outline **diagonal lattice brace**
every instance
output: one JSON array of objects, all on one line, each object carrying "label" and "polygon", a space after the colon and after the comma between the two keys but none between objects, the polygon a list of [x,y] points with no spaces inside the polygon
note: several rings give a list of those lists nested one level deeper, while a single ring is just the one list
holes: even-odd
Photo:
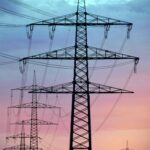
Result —
[{"label": "diagonal lattice brace", "polygon": [[[56,85],[55,86],[47,87],[40,89],[30,91],[30,93],[44,93],[55,94],[53,93],[62,94],[72,94],[73,92],[73,82],[68,82],[68,83]],[[118,93],[132,93],[134,92],[123,89],[113,87],[99,84],[95,83],[89,82],[89,90],[90,94],[97,94],[101,93],[102,94],[106,94],[111,93],[111,94],[115,93],[113,94]],[[87,92],[83,89],[79,89],[81,90],[77,92],[80,94],[80,93],[83,94]]]}]

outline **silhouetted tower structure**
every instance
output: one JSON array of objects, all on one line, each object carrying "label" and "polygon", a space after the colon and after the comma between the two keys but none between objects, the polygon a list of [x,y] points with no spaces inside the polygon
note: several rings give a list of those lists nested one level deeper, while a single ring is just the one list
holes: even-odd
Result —
[{"label": "silhouetted tower structure", "polygon": [[[60,112],[60,108],[58,107],[45,104],[38,102],[38,100],[37,93],[32,93],[32,102],[10,107],[8,108],[16,108],[20,109],[25,108],[25,109],[30,108],[31,110],[31,118],[28,120],[26,120],[19,122],[14,123],[21,126],[23,121],[24,126],[25,125],[29,125],[30,127],[30,137],[29,135],[30,141],[30,147],[29,145],[30,150],[42,150],[42,148],[39,148],[39,144],[38,146],[39,141],[37,140],[39,140],[38,133],[38,126],[41,125],[57,125],[57,123],[54,123],[41,120],[38,117],[38,109],[59,109]],[[24,91],[25,90],[27,91],[36,90],[41,87],[36,84],[36,79],[35,70],[34,73],[33,84],[31,86],[27,86],[19,88],[13,89],[14,90]]]},{"label": "silhouetted tower structure", "polygon": [[133,59],[136,65],[139,59],[138,57],[131,56],[94,47],[88,45],[88,35],[87,30],[89,26],[105,26],[105,38],[107,38],[107,34],[109,30],[110,26],[127,26],[127,35],[129,38],[129,33],[132,27],[132,23],[127,22],[110,18],[100,16],[89,13],[86,11],[86,7],[85,0],[78,0],[77,11],[71,14],[50,19],[49,20],[45,20],[27,25],[28,34],[30,38],[34,27],[35,26],[51,26],[53,31],[55,26],[75,26],[76,30],[75,31],[75,42],[74,46],[69,47],[49,52],[27,57],[20,60],[25,65],[28,59],[49,59],[56,60],[54,59],[69,60],[74,60],[74,68],[73,81],[68,83],[56,85],[50,87],[40,88],[36,90],[32,90],[31,93],[46,93],[55,94],[53,93],[62,94],[72,94],[72,109],[71,116],[70,139],[70,150],[83,149],[88,150],[92,150],[91,125],[90,99],[90,94],[123,93],[133,93],[133,92],[126,90],[112,87],[95,83],[89,81],[89,66],[88,64],[89,60],[100,60],[111,59],[109,60],[118,59]]},{"label": "silhouetted tower structure", "polygon": [[128,140],[126,143],[126,148],[120,150],[134,150],[129,148]]},{"label": "silhouetted tower structure", "polygon": [[27,150],[28,149],[29,150],[30,148],[30,147],[26,145],[26,141],[25,140],[26,138],[30,138],[30,136],[25,134],[24,121],[22,121],[22,124],[21,133],[19,134],[7,137],[6,136],[6,140],[8,140],[12,139],[13,140],[20,139],[20,145],[16,146],[9,147],[2,149],[5,150]]}]

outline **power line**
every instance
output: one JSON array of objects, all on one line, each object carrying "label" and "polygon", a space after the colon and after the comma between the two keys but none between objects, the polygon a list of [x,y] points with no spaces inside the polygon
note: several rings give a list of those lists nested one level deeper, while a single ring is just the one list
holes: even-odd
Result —
[{"label": "power line", "polygon": [[17,5],[19,5],[30,10],[38,13],[49,17],[52,16],[53,16],[55,15],[48,12],[42,10],[38,8],[34,7],[30,5],[17,0],[8,0],[8,1]]},{"label": "power line", "polygon": [[2,62],[1,61],[0,66],[13,64],[18,63],[15,61],[8,61],[6,62]]},{"label": "power line", "polygon": [[[108,75],[107,76],[105,82],[104,80],[104,85],[106,85],[111,76],[113,72],[115,67],[118,66],[117,61],[116,59],[113,64],[114,65],[110,65],[112,66],[107,68],[111,68],[111,69]],[[120,52],[122,52],[124,48],[127,41],[127,40],[126,36],[125,39],[124,39],[119,51]],[[92,104],[93,106],[94,104],[98,99],[100,95],[97,95],[94,100]],[[119,64],[122,66],[125,64],[129,64],[129,62],[127,63]]]},{"label": "power line", "polygon": [[17,61],[19,61],[19,58],[15,56],[10,55],[2,52],[0,52],[0,56],[5,58]]},{"label": "power line", "polygon": [[0,7],[0,11],[7,13],[11,15],[16,15],[14,16],[21,17],[27,19],[38,21],[41,19],[34,17],[24,14],[13,11],[2,7]]},{"label": "power line", "polygon": [[23,25],[19,24],[12,24],[4,23],[0,23],[0,27],[7,28],[11,28],[12,26],[12,28],[25,27],[26,25],[21,24]]},{"label": "power line", "polygon": [[[101,123],[97,128],[93,134],[93,135],[99,131],[104,125],[106,122],[108,120],[115,109],[120,100],[121,100],[122,94],[119,94],[119,95],[113,105],[109,112],[108,112],[106,116]],[[126,88],[133,74],[134,70],[135,69],[132,69],[129,75],[129,76],[126,81],[123,87],[124,88]]]}]

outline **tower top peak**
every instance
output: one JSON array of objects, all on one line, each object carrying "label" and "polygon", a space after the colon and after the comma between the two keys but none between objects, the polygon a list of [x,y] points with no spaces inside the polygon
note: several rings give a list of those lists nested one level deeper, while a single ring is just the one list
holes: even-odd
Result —
[{"label": "tower top peak", "polygon": [[77,12],[86,12],[86,0],[78,0],[77,7]]}]

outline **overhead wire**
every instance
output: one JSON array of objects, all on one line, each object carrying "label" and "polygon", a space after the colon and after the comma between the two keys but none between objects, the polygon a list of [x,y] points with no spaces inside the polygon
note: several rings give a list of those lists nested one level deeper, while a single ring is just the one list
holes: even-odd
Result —
[{"label": "overhead wire", "polygon": [[10,59],[15,61],[19,60],[19,58],[11,55],[9,55],[5,53],[0,52],[0,56],[5,58]]},{"label": "overhead wire", "polygon": [[[22,70],[20,66],[20,71],[22,74],[21,83],[21,87],[25,87],[26,85],[28,75],[28,71],[29,65],[28,63],[26,64],[24,64],[26,65],[22,67],[24,67]],[[31,33],[30,37],[28,33],[27,34],[29,41],[28,49],[27,56],[29,56],[31,52],[32,41],[32,37],[33,31],[31,28],[30,35]],[[22,89],[21,88],[20,93],[19,105],[22,105],[23,104],[24,96],[24,90]],[[16,119],[18,123],[20,120],[21,112],[21,108],[22,107],[18,108],[18,113],[17,111],[18,115]],[[16,126],[18,126],[16,123],[14,133],[18,132],[18,127]]]},{"label": "overhead wire", "polygon": [[18,62],[14,61],[8,61],[6,62],[0,62],[0,66],[13,64]]},{"label": "overhead wire", "polygon": [[[57,124],[54,130],[53,136],[49,145],[50,150],[55,139],[58,128],[58,126]],[[58,116],[57,122],[59,125],[60,121],[60,116]],[[57,98],[57,104],[58,102],[58,96]],[[56,111],[52,112],[55,113],[55,112]],[[58,104],[58,106],[59,106],[59,105]]]},{"label": "overhead wire", "polygon": [[15,28],[26,27],[26,25],[20,24],[14,24],[4,23],[0,23],[0,27],[3,28]]},{"label": "overhead wire", "polygon": [[[56,28],[55,27],[53,31],[53,27],[51,32],[49,28],[49,37],[50,39],[49,44],[49,48],[48,52],[50,52],[52,48],[54,39],[55,32]],[[49,60],[46,61],[46,62],[44,71],[41,83],[41,85],[42,87],[45,83],[47,75],[48,68],[49,62]],[[40,99],[41,93],[40,95],[39,93],[38,98],[38,102]],[[44,116],[45,112],[45,110],[43,110],[42,117]],[[46,104],[47,102],[47,97],[46,99]]]},{"label": "overhead wire", "polygon": [[[94,69],[97,63],[97,60],[96,60],[92,68],[91,74],[90,74],[89,78],[91,78],[92,77],[94,73]],[[101,44],[100,48],[102,49],[103,48],[106,41],[106,38],[104,37]]]},{"label": "overhead wire", "polygon": [[[96,130],[95,133],[92,134],[94,134],[99,131],[109,118],[119,102],[121,98],[122,94],[119,94],[118,98],[117,98],[109,112],[108,112],[106,116]],[[115,60],[113,65],[104,83],[105,85],[107,83],[110,78],[117,63],[117,60]],[[123,88],[127,88],[126,87],[128,84],[134,71],[134,69],[132,69],[130,75],[129,73],[129,77],[128,77],[126,82]],[[120,49],[119,52],[122,52],[124,47],[127,40],[126,36],[125,39],[124,39]],[[93,101],[91,106],[93,106],[95,102],[96,102],[99,97],[99,96],[100,95],[96,96],[95,100]]]},{"label": "overhead wire", "polygon": [[[63,119],[65,117],[69,115],[70,113],[71,112],[66,112],[65,109],[61,108],[61,111],[62,109],[65,113],[66,114],[60,117],[60,121],[61,121],[64,128],[68,135],[68,131]],[[69,37],[71,30],[71,28],[68,29],[67,37],[65,41],[65,44],[64,44],[67,48],[69,40],[70,35]],[[60,71],[60,69],[57,69],[57,72],[53,83],[55,84],[56,80],[57,82],[58,75]],[[58,103],[60,107],[61,105],[59,99],[58,98]],[[62,66],[62,60],[61,60],[59,65]]]},{"label": "overhead wire", "polygon": [[[94,135],[103,127],[106,122],[110,117],[111,115],[114,111],[117,106],[117,105],[121,99],[122,95],[121,92],[119,95],[112,106],[110,110],[105,117],[99,126],[98,126],[93,134]],[[128,86],[129,82],[130,81],[132,76],[134,72],[134,67],[133,67],[129,75],[129,76],[126,81],[123,87],[124,90],[127,86]]]},{"label": "overhead wire", "polygon": [[8,1],[17,5],[19,5],[30,10],[43,15],[50,17],[50,16],[54,16],[55,15],[50,13],[35,7],[23,2],[16,0],[8,0]]},{"label": "overhead wire", "polygon": [[7,13],[11,15],[16,15],[14,16],[21,17],[27,19],[38,21],[40,21],[40,19],[35,17],[24,14],[16,12],[12,10],[10,10],[0,6],[0,11]]},{"label": "overhead wire", "polygon": [[[117,65],[117,60],[115,60],[113,64],[112,66],[111,64],[110,70],[103,84],[106,85],[112,74],[114,70],[114,69]],[[124,48],[127,41],[127,37],[124,38],[126,39],[124,39],[120,49],[119,52],[122,52]],[[93,101],[91,105],[92,106],[95,104],[98,99],[100,95],[97,95]],[[129,62],[125,62],[127,63],[122,63],[125,64],[129,64]],[[131,61],[130,62],[131,64]]]},{"label": "overhead wire", "polygon": [[[49,143],[45,140],[43,138],[41,142],[40,140],[41,145],[47,148],[47,150],[49,150]],[[52,147],[56,150],[60,150],[58,148],[52,145]]]},{"label": "overhead wire", "polygon": [[[117,63],[117,60],[115,60],[111,69],[104,83],[105,85],[107,83],[111,76]],[[127,37],[124,38],[126,39],[124,39],[120,49],[119,52],[119,53],[123,53],[122,52],[124,49],[125,45],[127,41]]]},{"label": "overhead wire", "polygon": [[[58,130],[58,125],[56,125],[56,129],[55,127],[53,137],[52,139],[54,140],[55,135],[56,137],[57,128]],[[43,139],[45,139],[47,136],[49,132],[50,128],[50,127],[49,125],[46,131],[46,134],[45,134]],[[57,105],[58,101],[58,98],[56,96],[56,100],[54,105]],[[60,117],[59,115],[57,122],[58,124],[60,121]],[[53,117],[55,116],[51,115],[50,118],[50,120],[53,120]],[[54,114],[54,111],[56,110],[52,110],[52,114]],[[51,142],[49,146],[53,144]]]},{"label": "overhead wire", "polygon": [[[58,126],[56,126],[56,128],[54,130],[53,136],[51,141],[49,145],[49,147],[50,149],[52,145],[54,140],[55,140],[56,135],[58,128]],[[56,81],[60,70],[58,68],[56,74],[53,84],[55,84]],[[58,95],[56,95],[56,99],[55,104],[57,102],[59,106],[61,106],[59,102]],[[60,121],[60,118],[63,124],[64,127],[64,123],[60,115],[58,118],[58,122],[57,120],[58,124]],[[65,40],[65,45],[67,45],[69,39],[69,35],[68,35],[66,41]],[[51,117],[51,121],[53,117],[53,115],[54,113],[56,117],[55,111],[53,111]],[[52,47],[51,43],[51,39],[50,42],[50,51],[51,49],[51,45]],[[44,72],[44,76],[48,73],[46,72],[48,71]],[[62,60],[60,61],[60,65],[61,67]],[[48,133],[50,128],[48,128],[47,133]],[[70,33],[70,30],[68,30],[68,34]],[[47,65],[49,62],[50,61],[47,61]],[[53,35],[52,37],[54,37]],[[46,69],[47,71],[47,68]]]},{"label": "overhead wire", "polygon": [[[54,16],[54,14],[44,11],[38,8],[32,6],[28,4],[24,3],[20,1],[14,0],[8,0],[8,1],[17,5],[19,5],[27,9],[40,14],[45,16],[52,17]],[[6,9],[8,8],[0,7],[0,10],[3,12],[8,13],[12,15],[14,15],[18,17],[24,17],[22,18],[38,21],[42,20],[41,19],[31,16],[24,14],[19,13],[12,10]],[[13,28],[24,27],[27,25],[23,24],[14,24],[4,23],[0,23],[0,27],[5,28]]]}]

